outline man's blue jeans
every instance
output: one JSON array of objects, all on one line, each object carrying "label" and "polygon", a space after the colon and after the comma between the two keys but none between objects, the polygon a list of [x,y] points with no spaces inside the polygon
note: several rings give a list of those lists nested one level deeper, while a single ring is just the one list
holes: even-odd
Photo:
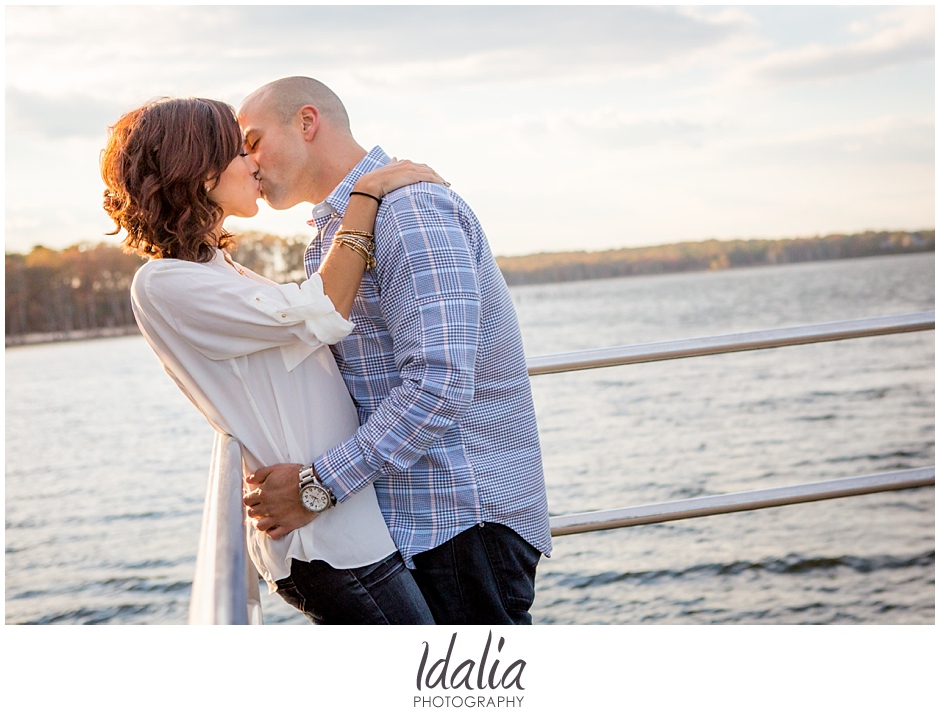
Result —
[{"label": "man's blue jeans", "polygon": [[496,523],[482,523],[462,532],[440,546],[414,556],[415,569],[413,575],[424,596],[437,624],[531,624],[530,608],[534,601],[536,568],[541,553],[510,528]]},{"label": "man's blue jeans", "polygon": [[290,577],[277,581],[277,592],[287,602],[302,612],[316,624],[434,624],[433,616],[411,574],[405,566],[400,553],[395,553],[379,562],[355,569],[335,569],[325,562],[318,560],[307,562],[292,560]]}]

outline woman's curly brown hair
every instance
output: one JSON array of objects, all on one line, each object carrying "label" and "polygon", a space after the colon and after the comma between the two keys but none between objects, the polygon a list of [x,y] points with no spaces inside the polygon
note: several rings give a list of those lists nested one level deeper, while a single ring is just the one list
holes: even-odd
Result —
[{"label": "woman's curly brown hair", "polygon": [[111,234],[126,230],[123,250],[149,258],[174,258],[197,262],[211,261],[216,246],[223,249],[233,244],[232,236],[223,231],[218,241],[213,233],[222,217],[222,209],[208,197],[207,183],[216,180],[242,150],[242,139],[233,108],[223,102],[197,98],[156,100],[124,115],[109,130],[108,142],[101,155],[101,173],[106,186],[103,207],[117,226]]}]

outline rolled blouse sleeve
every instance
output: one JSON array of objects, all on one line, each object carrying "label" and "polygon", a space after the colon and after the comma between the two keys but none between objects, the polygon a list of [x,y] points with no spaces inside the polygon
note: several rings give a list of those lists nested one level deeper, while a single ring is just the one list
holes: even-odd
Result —
[{"label": "rolled blouse sleeve", "polygon": [[339,314],[323,291],[322,281],[317,273],[301,284],[265,284],[237,274],[230,275],[210,265],[170,260],[149,262],[139,272],[132,288],[138,306],[150,305],[170,327],[202,354],[211,360],[222,360],[246,355],[273,347],[280,347],[287,367],[290,371],[317,347],[339,341],[353,330],[353,325]]}]

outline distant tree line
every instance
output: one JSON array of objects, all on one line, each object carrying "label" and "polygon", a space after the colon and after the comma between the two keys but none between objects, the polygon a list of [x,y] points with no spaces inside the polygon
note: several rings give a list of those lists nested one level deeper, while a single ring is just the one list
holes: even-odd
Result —
[{"label": "distant tree line", "polygon": [[38,245],[29,254],[5,253],[5,332],[8,337],[31,333],[49,333],[69,331],[85,331],[126,326],[134,323],[128,296],[131,279],[142,262],[136,257],[124,254],[119,247],[101,244],[95,246],[77,245],[58,252]]},{"label": "distant tree line", "polygon": [[703,241],[595,252],[546,253],[515,257],[501,257],[496,260],[508,284],[517,285],[653,274],[723,269],[745,266],[766,265],[908,253],[934,251],[934,229],[915,232],[870,232],[848,235],[835,234],[823,237],[764,240]]},{"label": "distant tree line", "polygon": [[[128,294],[134,274],[144,261],[135,255],[125,254],[119,246],[101,243],[95,245],[81,244],[59,251],[37,246],[27,254],[5,253],[5,334],[9,343],[27,334],[75,333],[83,335],[136,327]],[[299,238],[288,238],[251,232],[239,236],[234,258],[249,268],[275,281],[298,281],[304,278],[303,258],[304,242]]]},{"label": "distant tree line", "polygon": [[[800,239],[690,242],[668,245],[597,252],[550,253],[496,259],[508,283],[512,285],[739,267],[892,254],[934,251],[934,230],[914,232],[875,232]],[[121,328],[132,329],[135,323],[129,300],[129,288],[135,272],[143,263],[139,257],[123,253],[119,246],[103,244],[80,244],[57,252],[39,245],[27,254],[6,253],[5,312],[6,343],[19,342],[31,334],[77,333],[79,337]],[[234,258],[251,269],[277,282],[299,281],[305,278],[303,263],[305,239],[250,232],[238,235]]]}]

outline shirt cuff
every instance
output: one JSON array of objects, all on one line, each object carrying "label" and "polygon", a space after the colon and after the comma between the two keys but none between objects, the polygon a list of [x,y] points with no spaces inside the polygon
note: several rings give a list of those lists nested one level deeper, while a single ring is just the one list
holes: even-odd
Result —
[{"label": "shirt cuff", "polygon": [[323,291],[322,281],[319,274],[314,274],[300,285],[288,284],[278,287],[280,298],[274,298],[264,291],[260,291],[255,297],[253,304],[256,308],[280,324],[286,326],[304,323],[308,342],[312,345],[318,345],[322,343],[333,344],[352,332],[353,324],[342,317],[336,310],[331,300]]},{"label": "shirt cuff", "polygon": [[315,350],[323,344],[333,344],[347,336],[353,329],[353,323],[343,318],[336,310],[330,298],[324,293],[321,277],[316,273],[300,284],[287,284],[278,286],[280,298],[276,300],[263,291],[254,297],[254,306],[280,324],[286,326],[301,325],[302,329],[294,331],[299,340],[279,346],[287,370],[291,371],[302,362]]},{"label": "shirt cuff", "polygon": [[337,501],[340,502],[370,483],[374,469],[368,465],[355,437],[331,449],[313,462],[314,468],[322,483],[331,489]]},{"label": "shirt cuff", "polygon": [[353,329],[353,324],[342,317],[336,310],[331,300],[324,292],[321,276],[315,273],[308,279],[300,284],[300,289],[288,291],[289,306],[283,309],[287,321],[305,321],[307,329],[319,342],[329,344],[335,343],[347,336]]}]

